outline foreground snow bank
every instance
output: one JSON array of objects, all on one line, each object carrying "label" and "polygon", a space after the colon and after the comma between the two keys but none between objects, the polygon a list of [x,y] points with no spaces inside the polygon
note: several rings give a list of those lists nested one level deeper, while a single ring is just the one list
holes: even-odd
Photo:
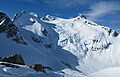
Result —
[{"label": "foreground snow bank", "polygon": [[36,72],[36,71],[32,69],[27,66],[23,65],[19,65],[15,64],[20,67],[18,68],[5,67],[4,65],[0,65],[0,77],[62,77],[64,76],[60,74],[56,72],[56,73],[52,71],[47,71],[46,73],[40,72]]},{"label": "foreground snow bank", "polygon": [[110,67],[112,68],[108,68],[94,73],[88,75],[87,77],[120,77],[120,67]]}]

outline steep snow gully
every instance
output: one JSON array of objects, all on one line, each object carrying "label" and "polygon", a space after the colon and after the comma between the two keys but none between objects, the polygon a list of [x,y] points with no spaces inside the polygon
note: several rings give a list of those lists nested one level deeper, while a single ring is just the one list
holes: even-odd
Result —
[{"label": "steep snow gully", "polygon": [[[0,56],[3,57],[13,54],[18,53],[22,55],[26,65],[14,64],[20,67],[18,68],[9,67],[2,65],[5,61],[0,60],[0,77],[11,77],[9,76],[16,77],[68,77],[106,77],[107,75],[110,77],[118,77],[120,76],[118,72],[114,72],[112,70],[116,71],[120,71],[119,69],[120,63],[120,55],[119,57],[120,51],[119,52],[120,46],[120,37],[119,33],[106,26],[102,26],[87,19],[84,15],[80,15],[74,18],[66,19],[48,15],[44,17],[39,17],[36,13],[30,12],[30,13],[23,11],[22,12],[15,14],[14,18],[11,20],[9,18],[5,13],[1,12],[0,13],[0,51]],[[28,67],[29,64],[37,64],[45,66],[50,68],[53,70],[48,70],[48,69],[43,72],[37,72],[34,70]],[[113,72],[112,75],[108,75],[108,73],[110,73]]]}]

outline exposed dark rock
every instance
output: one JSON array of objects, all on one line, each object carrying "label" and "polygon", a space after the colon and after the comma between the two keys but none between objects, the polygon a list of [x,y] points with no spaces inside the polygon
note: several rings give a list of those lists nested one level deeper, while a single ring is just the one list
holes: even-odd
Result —
[{"label": "exposed dark rock", "polygon": [[87,23],[87,21],[84,22]]},{"label": "exposed dark rock", "polygon": [[110,35],[112,31],[112,29],[109,29],[108,31],[108,35]]},{"label": "exposed dark rock", "polygon": [[45,73],[46,72],[45,69],[48,69],[52,71],[53,70],[49,67],[46,67],[41,64],[32,64],[27,66],[29,66],[29,67],[34,69],[35,71],[40,72],[44,72]]},{"label": "exposed dark rock", "polygon": [[113,36],[116,37],[120,34],[118,33],[115,31],[114,30]]},{"label": "exposed dark rock", "polygon": [[[1,12],[0,13],[0,33],[5,33],[5,34],[7,38],[14,39],[13,41],[14,41],[19,44],[22,44],[27,45],[27,42],[25,42],[22,36],[19,31],[19,30],[13,23],[10,19],[5,13]],[[22,37],[22,38],[21,39],[21,37]]]},{"label": "exposed dark rock", "polygon": [[46,37],[48,33],[45,28],[42,32]]},{"label": "exposed dark rock", "polygon": [[81,14],[80,17],[83,18],[87,19],[85,15]]},{"label": "exposed dark rock", "polygon": [[116,37],[120,34],[119,33],[107,27],[102,26],[104,27],[101,28],[107,31],[109,36],[111,35],[115,37]]},{"label": "exposed dark rock", "polygon": [[56,17],[48,15],[40,19],[47,21],[55,20],[56,18]]},{"label": "exposed dark rock", "polygon": [[70,64],[63,61],[62,63],[67,67],[71,69],[72,69],[72,66]]},{"label": "exposed dark rock", "polygon": [[1,63],[0,64],[6,66],[7,67],[18,68],[20,67],[17,65],[12,64],[8,63],[3,63],[5,62]]},{"label": "exposed dark rock", "polygon": [[52,48],[52,44],[46,44],[45,47],[48,48]]},{"label": "exposed dark rock", "polygon": [[[0,65],[4,65],[5,67],[18,68],[21,66],[19,65],[25,65],[26,66],[24,61],[21,55],[19,54],[15,54],[7,57],[1,58],[0,56]],[[42,72],[46,73],[46,70],[54,71],[49,67],[44,66],[41,64],[28,64],[30,65],[26,65],[30,67],[28,68],[31,68],[38,72]]]},{"label": "exposed dark rock", "polygon": [[19,54],[16,54],[6,57],[0,59],[0,61],[11,63],[23,65],[25,65],[25,63],[21,55]]},{"label": "exposed dark rock", "polygon": [[13,23],[15,19],[16,20],[18,18],[22,16],[22,14],[25,14],[27,12],[23,10],[23,11],[14,15],[13,21]]},{"label": "exposed dark rock", "polygon": [[37,43],[41,43],[39,42],[43,43],[42,39],[41,39],[37,37],[32,37],[32,40]]}]

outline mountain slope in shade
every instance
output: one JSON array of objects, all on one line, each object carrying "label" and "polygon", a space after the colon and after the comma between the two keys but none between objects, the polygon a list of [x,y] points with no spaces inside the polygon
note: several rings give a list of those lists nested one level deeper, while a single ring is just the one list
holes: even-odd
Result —
[{"label": "mountain slope in shade", "polygon": [[27,41],[26,43],[23,37],[20,33],[19,30],[13,23],[5,13],[1,12],[0,13],[0,33],[4,33],[7,38],[9,38],[19,44],[22,44],[27,45]]},{"label": "mountain slope in shade", "polygon": [[[111,67],[116,67],[120,65],[119,56],[119,48],[120,34],[115,31],[107,27],[99,25],[86,19],[85,15],[80,15],[74,18],[69,19],[65,19],[48,15],[45,17],[40,18],[37,14],[33,13],[29,13],[22,11],[24,12],[18,13],[16,14],[12,21],[9,18],[9,22],[11,22],[17,30],[22,38],[23,43],[14,42],[13,40],[10,40],[14,37],[7,38],[5,34],[10,28],[8,27],[8,29],[4,31],[4,29],[0,35],[0,39],[1,43],[0,46],[2,51],[0,52],[0,56],[5,56],[11,54],[17,53],[21,53],[27,65],[28,64],[39,63],[52,68],[54,70],[49,74],[53,73],[52,74],[51,76],[55,75],[55,77],[59,76],[62,77],[83,77],[88,75],[88,76],[95,72]],[[7,16],[3,16],[1,19],[0,23],[1,27],[6,20],[3,18]],[[24,76],[22,77],[28,77],[26,76],[31,75],[31,73]],[[4,26],[6,27],[8,23],[7,21]],[[16,38],[18,36],[14,35],[12,35]],[[46,74],[44,74],[43,77],[46,77]],[[36,75],[35,75],[31,77],[36,77]],[[11,30],[12,31],[11,33],[15,32]],[[11,67],[12,71],[14,70]],[[20,73],[18,72],[17,76]],[[7,68],[7,72],[9,72],[8,70]],[[47,76],[50,77],[50,75]]]}]

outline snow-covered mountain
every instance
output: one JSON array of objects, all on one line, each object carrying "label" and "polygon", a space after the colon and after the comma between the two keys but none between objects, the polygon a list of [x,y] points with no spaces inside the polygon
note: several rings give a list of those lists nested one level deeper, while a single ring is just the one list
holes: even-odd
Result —
[{"label": "snow-covered mountain", "polygon": [[[61,18],[48,15],[44,17],[40,17],[35,13],[32,12],[28,13],[24,11],[23,12],[17,13],[11,21],[8,16],[4,13],[0,12],[0,41],[1,41],[0,45],[1,49],[0,56],[3,57],[12,54],[16,53],[20,53],[23,57],[27,65],[28,64],[35,64],[33,63],[41,64],[48,67],[52,68],[53,71],[47,71],[48,75],[44,73],[34,73],[36,72],[23,65],[20,69],[18,68],[14,69],[14,68],[0,66],[1,70],[5,72],[3,77],[5,77],[5,73],[10,73],[6,75],[10,76],[12,75],[14,76],[27,77],[31,75],[31,77],[36,77],[40,76],[45,77],[83,77],[87,76],[87,75],[91,77],[91,74],[110,67],[119,67],[120,65],[119,56],[120,52],[119,51],[120,41],[120,37],[119,33],[112,29],[108,27],[99,25],[98,24],[88,20],[86,18],[84,15],[80,15],[74,18],[66,19]],[[15,75],[14,72],[15,70],[19,70],[18,71]],[[25,72],[21,74],[21,71],[28,71],[30,72]]]}]

